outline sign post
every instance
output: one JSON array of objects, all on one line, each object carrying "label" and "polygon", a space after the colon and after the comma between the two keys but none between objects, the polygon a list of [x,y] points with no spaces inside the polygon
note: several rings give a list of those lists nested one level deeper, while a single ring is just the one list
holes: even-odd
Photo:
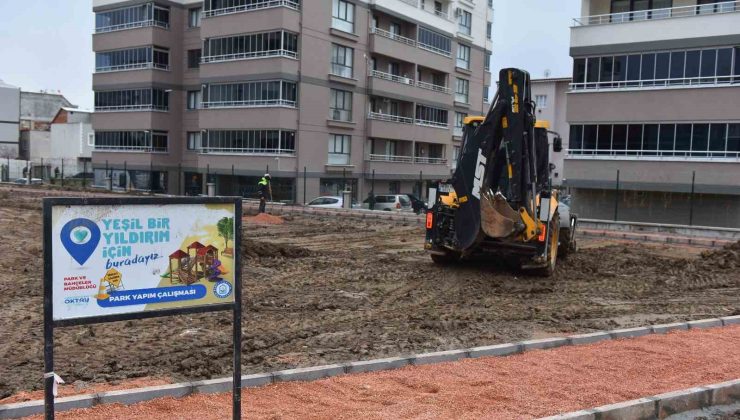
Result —
[{"label": "sign post", "polygon": [[58,377],[54,371],[54,328],[185,314],[224,311],[233,311],[233,419],[241,419],[241,264],[240,259],[242,207],[240,198],[45,198],[43,204],[44,232],[44,353],[45,419],[54,419],[54,402]]}]

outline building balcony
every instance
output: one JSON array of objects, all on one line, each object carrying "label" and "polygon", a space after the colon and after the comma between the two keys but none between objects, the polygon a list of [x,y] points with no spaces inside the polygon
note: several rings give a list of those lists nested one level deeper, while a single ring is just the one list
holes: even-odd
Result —
[{"label": "building balcony", "polygon": [[412,16],[421,23],[428,27],[433,28],[443,33],[452,34],[456,31],[457,24],[452,14],[453,10],[453,5],[451,1],[447,0],[441,0],[441,10],[436,9],[435,2],[429,1],[423,2],[419,0],[372,0],[373,5],[381,10],[391,10],[402,16]]},{"label": "building balcony", "polygon": [[279,28],[298,33],[300,32],[300,3],[292,0],[269,0],[247,5],[204,11],[201,26],[201,37],[205,39],[221,37],[248,32],[252,33],[259,32],[267,32]]},{"label": "building balcony", "polygon": [[286,53],[267,56],[239,59],[235,58],[231,60],[204,59],[200,66],[200,75],[201,79],[213,79],[233,77],[242,77],[246,74],[298,74],[299,66],[299,61],[295,59],[295,53],[289,54]]},{"label": "building balcony", "polygon": [[588,48],[601,46],[619,44],[650,43],[697,38],[709,38],[735,36],[740,22],[740,1],[734,1],[702,5],[696,5],[622,13],[616,13],[587,16],[575,19],[571,32],[571,55],[582,55],[594,53]]},{"label": "building balcony", "polygon": [[414,140],[420,140],[427,141],[431,143],[447,143],[451,140],[451,136],[448,124],[438,122],[421,120],[409,117],[372,112],[368,113],[368,136],[374,138],[396,139],[409,141]]},{"label": "building balcony", "polygon": [[282,107],[274,108],[203,108],[198,112],[199,116],[199,126],[203,129],[253,129],[262,128],[266,129],[275,128],[279,128],[287,130],[297,130],[298,110],[294,108]]},{"label": "building balcony", "polygon": [[412,156],[399,156],[377,155],[370,154],[366,158],[366,171],[371,174],[374,170],[377,179],[392,178],[399,176],[406,177],[409,179],[419,179],[420,173],[425,177],[446,177],[450,175],[450,169],[447,163],[446,159],[424,158],[416,158]]},{"label": "building balcony", "polygon": [[124,85],[141,86],[150,86],[154,84],[159,84],[168,85],[173,84],[175,78],[170,70],[156,69],[151,66],[143,68],[135,68],[119,71],[97,72],[93,74],[93,90],[104,90],[109,87],[115,87]]},{"label": "building balcony", "polygon": [[423,63],[428,67],[443,71],[449,73],[454,65],[450,52],[438,49],[431,46],[420,43],[413,39],[401,36],[379,28],[371,28],[371,32],[369,44],[369,48],[371,52],[376,53],[410,62]]},{"label": "building balcony", "polygon": [[157,26],[150,25],[148,26],[133,27],[132,29],[125,31],[95,33],[93,36],[93,51],[97,52],[123,49],[145,45],[156,45],[171,48],[176,44],[176,37],[170,29]]},{"label": "building balcony", "polygon": [[418,99],[429,102],[446,103],[450,103],[450,89],[444,86],[440,86],[425,82],[417,81],[413,79],[373,70],[368,77],[370,77],[368,87],[373,94],[383,96],[384,94],[391,93]]},{"label": "building balcony", "polygon": [[92,125],[94,130],[129,130],[133,128],[141,129],[169,131],[173,120],[169,114],[164,112],[143,111],[113,112],[96,112],[92,114]]},{"label": "building balcony", "polygon": [[211,174],[231,175],[232,168],[238,169],[240,173],[251,172],[255,175],[262,175],[268,166],[273,175],[287,172],[294,175],[296,170],[297,160],[295,154],[291,154],[287,151],[267,153],[242,153],[238,151],[223,151],[221,152],[214,151],[206,153],[200,152],[197,156],[197,165],[201,168],[210,168]]}]

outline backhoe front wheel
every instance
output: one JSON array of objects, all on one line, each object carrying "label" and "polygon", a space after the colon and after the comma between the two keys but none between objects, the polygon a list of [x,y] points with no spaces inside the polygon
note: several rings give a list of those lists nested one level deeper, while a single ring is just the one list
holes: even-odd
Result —
[{"label": "backhoe front wheel", "polygon": [[547,249],[546,266],[536,270],[537,274],[544,277],[550,277],[554,273],[557,261],[560,235],[559,214],[556,212],[551,219],[548,228],[548,242]]}]

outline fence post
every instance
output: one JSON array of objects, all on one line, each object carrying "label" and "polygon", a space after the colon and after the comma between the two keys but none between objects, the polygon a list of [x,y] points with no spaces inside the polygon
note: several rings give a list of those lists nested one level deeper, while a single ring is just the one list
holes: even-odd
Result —
[{"label": "fence post", "polygon": [[615,195],[614,219],[614,221],[617,221],[618,219],[619,196],[620,178],[620,170],[617,170],[616,184]]},{"label": "fence post", "polygon": [[41,174],[40,178],[44,181],[46,180],[46,171],[44,163],[44,158],[41,158]]},{"label": "fence post", "polygon": [[342,191],[346,191],[346,168],[343,168],[342,183]]},{"label": "fence post", "polygon": [[179,195],[184,195],[184,181],[182,173],[182,164],[178,162],[178,189]]},{"label": "fence post", "polygon": [[303,204],[305,205],[307,202],[306,197],[307,191],[306,193],[307,183],[307,168],[308,167],[304,166],[303,186]]},{"label": "fence post", "polygon": [[29,160],[25,161],[27,162],[26,168],[27,178],[28,185],[31,185],[32,173],[31,175],[32,170],[32,166]]},{"label": "fence post", "polygon": [[420,180],[418,196],[420,200],[421,199],[423,198],[423,171],[420,171]]},{"label": "fence post", "polygon": [[694,205],[695,183],[695,171],[692,171],[692,180],[690,197],[689,202],[690,200],[689,217],[689,226],[693,226],[693,215]]},{"label": "fence post", "polygon": [[60,183],[61,187],[64,187],[64,160],[62,157],[61,162],[61,174]]},{"label": "fence post", "polygon": [[123,168],[124,174],[124,181],[125,183],[124,188],[128,193],[130,184],[128,179],[127,162],[128,161],[124,161],[124,170]]},{"label": "fence post", "polygon": [[87,160],[84,160],[83,163],[83,169],[82,186],[83,190],[86,189],[86,186],[87,182],[86,183],[87,176],[86,178],[87,170]]},{"label": "fence post", "polygon": [[150,181],[149,190],[150,194],[154,195],[154,177],[153,166],[153,162],[154,161],[150,160]]}]

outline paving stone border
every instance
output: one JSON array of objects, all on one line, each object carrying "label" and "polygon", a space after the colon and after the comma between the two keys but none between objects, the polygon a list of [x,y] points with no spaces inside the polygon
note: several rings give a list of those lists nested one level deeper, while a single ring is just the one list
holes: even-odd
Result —
[{"label": "paving stone border", "polygon": [[[740,324],[740,315],[679,323],[665,324],[526,341],[465,349],[416,354],[405,357],[397,357],[293,369],[241,376],[242,387],[247,388],[259,387],[275,383],[293,381],[310,381],[342,375],[398,369],[408,366],[416,366],[457,361],[468,358],[510,356],[528,351],[589,344],[605,340],[626,339],[653,334],[663,334],[670,331],[713,328]],[[740,401],[740,379],[733,381],[659,395],[607,406],[555,416],[550,419],[573,419],[596,420],[616,418],[660,418],[684,411],[716,405],[730,404]],[[223,393],[232,391],[231,377],[140,388],[58,398],[54,401],[58,412],[111,403],[132,404],[163,397],[178,398],[193,394]],[[13,419],[43,413],[44,407],[43,400],[0,405],[0,419]],[[651,413],[644,416],[639,413]]]},{"label": "paving stone border", "polygon": [[715,406],[725,406],[737,403],[740,399],[740,379],[706,386],[690,388],[685,390],[676,391],[600,407],[572,412],[544,418],[544,420],[594,420],[617,419],[662,419],[672,415]]}]

